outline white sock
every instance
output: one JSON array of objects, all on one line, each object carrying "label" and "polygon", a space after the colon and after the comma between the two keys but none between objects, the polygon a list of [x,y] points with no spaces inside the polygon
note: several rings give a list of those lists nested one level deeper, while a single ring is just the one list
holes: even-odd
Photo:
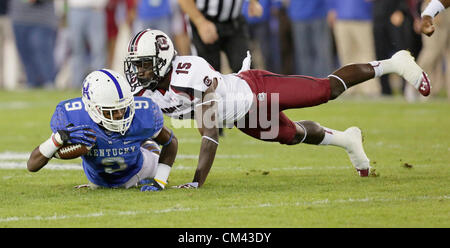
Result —
[{"label": "white sock", "polygon": [[167,180],[169,176],[171,170],[171,166],[161,163],[159,163],[157,169],[156,168],[156,173],[154,179],[162,188],[166,188],[165,187],[167,183]]},{"label": "white sock", "polygon": [[319,145],[330,145],[346,148],[348,143],[348,139],[345,133],[341,131],[334,130],[329,128],[323,127],[325,131],[325,135],[323,140],[322,141]]},{"label": "white sock", "polygon": [[371,64],[375,71],[375,77],[379,77],[383,75],[392,73],[397,72],[396,69],[395,65],[393,64],[391,59],[387,59],[385,60],[375,61],[369,62],[370,66]]}]

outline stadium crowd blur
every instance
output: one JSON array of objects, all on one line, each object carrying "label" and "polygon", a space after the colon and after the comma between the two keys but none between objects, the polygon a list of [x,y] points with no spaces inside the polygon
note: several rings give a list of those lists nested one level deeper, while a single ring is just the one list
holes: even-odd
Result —
[{"label": "stadium crowd blur", "polygon": [[[432,95],[450,98],[450,11],[445,11],[436,17],[436,34],[431,37],[421,36],[418,25],[421,11],[429,0],[259,0],[264,10],[261,17],[248,17],[248,0],[242,6],[242,15],[246,18],[251,42],[250,46],[253,60],[253,68],[263,69],[282,74],[300,74],[318,77],[325,77],[340,66],[351,63],[366,62],[388,58],[397,50],[408,49],[416,58],[419,64],[429,75],[433,83]],[[181,10],[176,0],[0,0],[0,88],[9,90],[42,88],[49,89],[79,89],[85,76],[93,69],[110,68],[117,71],[123,71],[123,60],[129,39],[140,30],[146,28],[159,29],[170,35],[180,55],[191,55],[190,30],[188,19]],[[400,79],[393,76],[384,76],[375,82],[355,87],[344,94],[359,96],[387,97],[401,94],[408,101],[424,100],[414,89]],[[221,72],[226,73],[231,71],[223,55]]]}]

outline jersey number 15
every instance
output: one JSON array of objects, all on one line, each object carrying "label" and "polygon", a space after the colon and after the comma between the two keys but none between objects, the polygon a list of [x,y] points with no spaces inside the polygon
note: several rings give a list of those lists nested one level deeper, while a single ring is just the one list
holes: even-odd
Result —
[{"label": "jersey number 15", "polygon": [[182,73],[183,74],[188,74],[188,70],[190,69],[191,65],[191,63],[178,63],[177,67],[175,72],[178,74]]}]

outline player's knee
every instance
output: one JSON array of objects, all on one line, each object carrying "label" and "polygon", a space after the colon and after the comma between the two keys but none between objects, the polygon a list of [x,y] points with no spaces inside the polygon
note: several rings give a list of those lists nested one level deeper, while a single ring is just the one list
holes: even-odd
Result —
[{"label": "player's knee", "polygon": [[340,95],[342,94],[342,91],[338,90],[334,90],[334,92],[332,89],[330,96],[330,100],[334,100],[335,99]]},{"label": "player's knee", "polygon": [[330,100],[334,100],[335,99],[342,94],[345,90],[345,88],[343,87],[341,82],[338,82],[338,80],[334,78],[330,78]]},{"label": "player's knee", "polygon": [[[294,141],[300,143],[315,144],[319,144],[323,139],[324,134],[324,130],[322,126],[316,122],[312,121],[300,121],[296,123],[299,128],[297,130],[298,138],[294,138]],[[300,141],[296,140],[301,137]]]}]

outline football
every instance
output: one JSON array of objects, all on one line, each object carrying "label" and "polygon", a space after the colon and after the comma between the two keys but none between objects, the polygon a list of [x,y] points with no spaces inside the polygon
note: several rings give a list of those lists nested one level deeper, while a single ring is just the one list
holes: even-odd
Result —
[{"label": "football", "polygon": [[[58,150],[54,155],[55,158],[62,159],[74,159],[87,154],[90,150],[92,148],[85,145],[79,144],[67,144],[58,149]],[[95,132],[94,130],[90,129],[88,130]],[[97,138],[95,137],[91,137],[95,139]]]},{"label": "football", "polygon": [[54,154],[55,159],[56,158],[61,159],[74,159],[79,157],[88,153],[91,147],[86,146],[81,144],[68,144],[63,146]]}]

